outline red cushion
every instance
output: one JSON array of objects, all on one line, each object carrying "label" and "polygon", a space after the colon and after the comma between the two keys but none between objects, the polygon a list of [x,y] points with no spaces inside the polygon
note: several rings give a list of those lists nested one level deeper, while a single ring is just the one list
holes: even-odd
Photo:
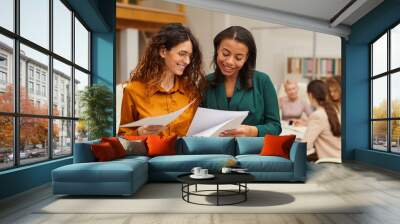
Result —
[{"label": "red cushion", "polygon": [[107,142],[110,143],[114,151],[117,158],[125,157],[126,155],[126,150],[125,150],[117,137],[104,137],[100,140],[103,142]]},{"label": "red cushion", "polygon": [[148,156],[155,157],[153,156],[170,155],[175,155],[176,153],[176,143],[177,135],[169,136],[165,136],[151,135],[153,136],[148,136],[146,141],[148,149]]},{"label": "red cushion", "polygon": [[278,136],[270,135],[266,135],[264,138],[264,144],[262,149],[260,153],[260,155],[265,156],[278,156],[283,157],[289,159],[290,153],[290,149],[296,137],[295,135]]},{"label": "red cushion", "polygon": [[113,148],[111,144],[107,142],[103,142],[98,144],[93,144],[91,145],[91,149],[97,161],[107,161],[112,160],[117,158],[117,157]]},{"label": "red cushion", "polygon": [[141,136],[129,135],[125,135],[122,137],[128,140],[139,140],[146,141],[146,140],[148,136]]}]

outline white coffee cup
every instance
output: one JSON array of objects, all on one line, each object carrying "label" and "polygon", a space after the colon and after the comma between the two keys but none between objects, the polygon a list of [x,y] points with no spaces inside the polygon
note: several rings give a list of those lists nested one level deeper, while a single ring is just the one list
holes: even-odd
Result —
[{"label": "white coffee cup", "polygon": [[202,174],[200,173],[202,169],[202,167],[194,167],[195,168],[192,168],[191,172],[195,175],[197,175],[198,176]]},{"label": "white coffee cup", "polygon": [[200,172],[200,176],[207,176],[208,174],[208,169],[201,169]]},{"label": "white coffee cup", "polygon": [[227,167],[222,167],[222,168],[221,172],[224,173],[229,173],[233,170],[231,168]]}]

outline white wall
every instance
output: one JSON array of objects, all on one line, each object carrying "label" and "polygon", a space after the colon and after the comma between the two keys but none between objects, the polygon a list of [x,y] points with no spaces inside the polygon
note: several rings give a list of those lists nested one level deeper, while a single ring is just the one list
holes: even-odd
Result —
[{"label": "white wall", "polygon": [[[285,79],[287,58],[290,57],[314,57],[330,57],[341,58],[341,41],[339,37],[318,33],[316,33],[315,43],[313,41],[313,32],[309,31],[286,27],[279,25],[226,14],[187,6],[186,13],[188,24],[194,34],[199,41],[203,56],[204,70],[208,73],[214,72],[211,63],[214,51],[213,46],[213,39],[216,34],[226,28],[233,25],[239,25],[244,27],[251,31],[255,39],[258,51],[257,64],[256,69],[267,73],[271,78],[275,86],[278,90]],[[137,61],[140,53],[136,52],[133,43],[137,38],[141,38],[140,34],[124,33],[124,30],[119,36],[118,41],[120,46],[118,69],[118,77],[117,82],[125,81],[131,69],[135,67],[133,61]],[[145,2],[149,6],[172,10],[174,5],[169,3],[157,4],[161,1],[150,0]]]},{"label": "white wall", "polygon": [[[211,62],[214,49],[212,41],[216,34],[226,28],[233,25],[239,25],[244,27],[251,31],[255,39],[258,51],[257,64],[257,70],[265,72],[270,76],[275,86],[280,87],[285,78],[287,57],[313,57],[313,32],[283,26],[250,19],[191,7],[187,7],[187,11],[188,25],[194,34],[199,40],[204,58],[205,70],[208,74],[214,70],[209,66]],[[339,37],[324,34],[316,33],[315,50],[315,57],[341,57],[341,41]]]}]

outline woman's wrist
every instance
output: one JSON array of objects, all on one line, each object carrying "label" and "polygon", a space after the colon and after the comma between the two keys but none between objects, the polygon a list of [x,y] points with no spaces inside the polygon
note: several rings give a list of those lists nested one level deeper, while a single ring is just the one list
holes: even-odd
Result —
[{"label": "woman's wrist", "polygon": [[251,126],[251,130],[252,128],[251,132],[251,136],[253,137],[257,137],[258,135],[258,128],[255,126]]},{"label": "woman's wrist", "polygon": [[143,134],[142,131],[142,127],[138,127],[136,130],[137,132],[138,137],[139,136]]}]

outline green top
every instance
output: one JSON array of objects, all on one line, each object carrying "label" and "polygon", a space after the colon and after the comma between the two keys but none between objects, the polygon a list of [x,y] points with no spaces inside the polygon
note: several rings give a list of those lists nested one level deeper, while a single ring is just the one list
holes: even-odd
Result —
[{"label": "green top", "polygon": [[[242,89],[239,80],[236,83],[233,95],[229,104],[227,98],[224,83],[218,83],[216,87],[209,86],[206,92],[204,99],[202,103],[202,107],[214,109],[236,111],[249,111],[249,114],[243,122],[243,124],[248,125],[256,126],[258,130],[258,136],[262,137],[267,134],[278,135],[281,133],[281,128],[278,103],[277,96],[273,85],[268,75],[259,71],[255,71],[253,77],[253,88],[248,90]],[[213,72],[206,77],[208,81],[212,80],[216,77]]]}]

